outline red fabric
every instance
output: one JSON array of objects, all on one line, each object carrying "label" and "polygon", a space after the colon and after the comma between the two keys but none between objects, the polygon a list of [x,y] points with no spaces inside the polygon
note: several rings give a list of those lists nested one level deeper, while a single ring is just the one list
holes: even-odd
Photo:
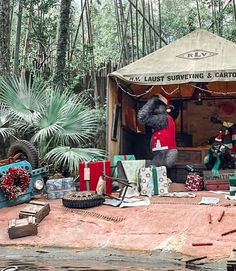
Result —
[{"label": "red fabric", "polygon": [[[100,176],[102,176],[104,172],[104,162],[105,164],[105,174],[110,177],[111,177],[111,174],[110,161],[108,160],[104,161],[88,162],[79,162],[79,173],[80,187],[80,191],[85,191],[87,190],[86,186],[86,182],[84,174],[84,170],[87,166],[90,170],[89,191],[96,191],[97,184]],[[112,192],[112,188],[111,181],[112,180],[108,179],[106,181],[106,192],[107,194],[111,194]]]},{"label": "red fabric", "polygon": [[[153,134],[151,140],[151,147],[153,151],[158,150],[156,151],[163,149],[174,149],[176,148],[175,131],[175,124],[171,116],[168,115],[168,127],[164,129],[160,130],[158,130],[156,129]],[[160,143],[160,145],[158,148],[157,144]],[[155,149],[156,148],[158,149]]]}]

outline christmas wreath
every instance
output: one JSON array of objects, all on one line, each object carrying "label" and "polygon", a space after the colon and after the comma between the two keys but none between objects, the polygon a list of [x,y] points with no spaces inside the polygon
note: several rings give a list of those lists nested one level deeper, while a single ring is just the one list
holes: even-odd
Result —
[{"label": "christmas wreath", "polygon": [[6,174],[4,175],[3,176],[1,181],[0,182],[0,189],[4,192],[7,199],[14,199],[16,198],[26,190],[29,185],[30,181],[30,176],[25,169],[18,167],[14,168],[9,168]]}]

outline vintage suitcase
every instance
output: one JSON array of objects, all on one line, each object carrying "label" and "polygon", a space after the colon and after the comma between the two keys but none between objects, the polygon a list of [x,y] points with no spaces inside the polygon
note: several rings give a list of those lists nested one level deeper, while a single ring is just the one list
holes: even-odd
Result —
[{"label": "vintage suitcase", "polygon": [[79,162],[79,187],[80,191],[96,191],[97,184],[100,176],[103,176],[104,174],[109,177],[107,178],[106,179],[106,184],[105,191],[103,191],[107,194],[111,194],[112,192],[111,179],[108,178],[111,177],[111,165],[109,160],[103,160],[105,161],[87,162]]},{"label": "vintage suitcase", "polygon": [[152,166],[148,167],[144,167],[140,168],[139,175],[139,179],[140,195],[145,195],[149,196],[156,195],[160,195],[167,194],[169,189],[169,181],[167,177],[167,171],[165,166],[158,167]]},{"label": "vintage suitcase", "polygon": [[49,213],[50,211],[50,207],[49,203],[42,202],[36,201],[30,201],[28,205],[27,203],[27,206],[19,212],[19,218],[26,218],[30,216],[31,216],[35,217],[36,223],[38,223],[44,219]]},{"label": "vintage suitcase", "polygon": [[38,232],[37,225],[35,217],[29,216],[29,217],[21,219],[13,219],[9,221],[8,226],[8,230],[9,238],[12,239],[28,236],[38,235],[37,234]]},{"label": "vintage suitcase", "polygon": [[215,191],[216,190],[229,190],[229,176],[231,176],[234,174],[234,170],[219,170],[219,176],[213,176],[211,171],[210,170],[208,171],[203,171],[204,186],[207,191],[211,190]]},{"label": "vintage suitcase", "polygon": [[46,183],[46,191],[48,199],[62,199],[66,193],[75,191],[76,189],[75,183],[73,177],[69,177],[67,178],[53,179],[49,179]]}]

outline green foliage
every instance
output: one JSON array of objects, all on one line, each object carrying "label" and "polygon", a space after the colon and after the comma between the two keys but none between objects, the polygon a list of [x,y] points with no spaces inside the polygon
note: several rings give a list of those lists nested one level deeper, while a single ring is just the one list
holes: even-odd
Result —
[{"label": "green foliage", "polygon": [[[23,78],[19,80],[15,77],[11,78],[1,78],[0,83],[0,99],[7,109],[11,118],[11,126],[20,133],[21,138],[30,137],[30,140],[37,145],[41,156],[52,159],[57,156],[57,151],[60,151],[60,162],[72,169],[76,172],[77,168],[71,165],[77,165],[78,159],[83,160],[88,160],[99,159],[104,156],[104,151],[90,147],[92,140],[98,129],[99,121],[95,114],[96,110],[89,107],[87,101],[69,90],[65,90],[61,93],[59,89],[52,88],[44,81],[37,78],[32,83],[28,82]],[[68,155],[74,157],[75,161],[68,162]],[[62,155],[64,149],[65,155],[63,160]],[[59,161],[54,161],[57,165]]]},{"label": "green foliage", "polygon": [[103,62],[106,62],[112,59],[112,61],[117,62],[119,61],[120,54],[119,53],[118,37],[116,23],[115,9],[113,4],[111,4],[111,1],[101,1],[96,5],[94,5],[93,13],[94,41],[94,45],[95,61],[97,65]]}]

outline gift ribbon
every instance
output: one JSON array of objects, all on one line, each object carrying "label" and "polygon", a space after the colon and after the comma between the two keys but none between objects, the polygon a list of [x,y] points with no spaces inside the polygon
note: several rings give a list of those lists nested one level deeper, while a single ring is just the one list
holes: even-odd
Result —
[{"label": "gift ribbon", "polygon": [[[89,181],[91,180],[86,180],[86,190],[89,191],[90,191],[90,186]],[[85,168],[88,168],[88,164],[89,163],[85,162]]]},{"label": "gift ribbon", "polygon": [[158,182],[157,171],[155,166],[151,166],[152,174],[153,183],[154,187],[154,195],[158,195],[159,194],[158,191]]}]

